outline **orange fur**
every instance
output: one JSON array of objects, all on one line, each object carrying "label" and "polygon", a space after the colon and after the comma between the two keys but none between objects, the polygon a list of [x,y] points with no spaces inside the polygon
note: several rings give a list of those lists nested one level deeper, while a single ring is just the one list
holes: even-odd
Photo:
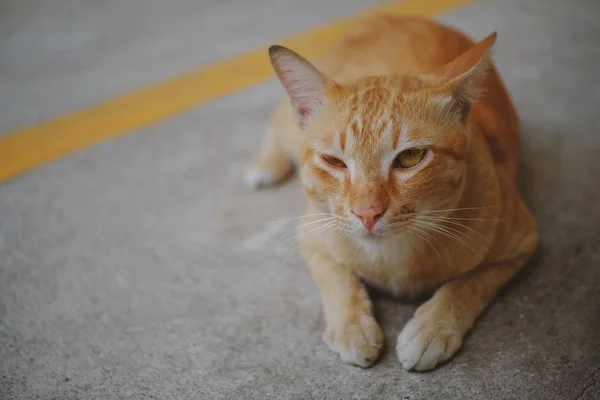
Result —
[{"label": "orange fur", "polygon": [[[475,44],[459,31],[429,20],[375,15],[357,24],[339,40],[316,67],[288,49],[275,46],[270,51],[273,66],[289,97],[275,109],[264,144],[248,182],[256,186],[275,183],[287,177],[296,162],[308,199],[306,214],[300,225],[302,253],[319,288],[327,320],[325,339],[345,362],[367,367],[378,357],[384,338],[375,318],[363,281],[397,295],[414,296],[433,292],[433,296],[419,308],[397,338],[397,354],[405,369],[428,370],[449,359],[460,348],[464,336],[501,286],[517,272],[537,247],[537,225],[516,189],[517,156],[519,149],[519,128],[516,113],[489,56],[495,33]],[[425,149],[424,158],[411,168],[399,168],[394,160],[406,149]]]}]

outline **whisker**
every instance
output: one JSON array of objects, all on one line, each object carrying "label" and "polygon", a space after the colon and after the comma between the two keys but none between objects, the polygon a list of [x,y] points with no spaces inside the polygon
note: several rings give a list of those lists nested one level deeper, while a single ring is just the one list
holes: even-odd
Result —
[{"label": "whisker", "polygon": [[489,240],[489,238],[487,238],[479,232],[476,230],[464,224],[457,222],[456,222],[451,219],[442,218],[438,218],[433,216],[421,216],[417,218],[420,218],[425,219],[431,221],[441,221],[447,223],[452,224],[456,226],[462,227],[480,236],[489,247],[491,244]]},{"label": "whisker", "polygon": [[281,264],[285,264],[288,260],[290,256],[294,253],[294,250],[296,250],[296,246],[292,246],[290,249],[289,248],[285,254],[284,253],[285,257],[281,260]]},{"label": "whisker", "polygon": [[[282,261],[282,263],[285,263],[293,253],[298,246],[300,240],[301,242],[301,238],[306,236],[312,233],[317,233],[321,230],[325,231],[333,225],[334,221],[332,221],[322,226],[315,227],[310,230],[291,237],[279,242],[276,246],[280,246],[291,241],[293,244]],[[294,242],[294,238],[298,240],[298,242]]]},{"label": "whisker", "polygon": [[293,221],[304,218],[312,217],[329,216],[333,216],[333,214],[331,213],[318,213],[314,214],[310,214],[302,215],[297,217],[283,218],[266,221],[248,220],[244,221],[247,222],[258,224],[263,224],[267,225],[272,224],[277,224],[282,222],[286,222]]},{"label": "whisker", "polygon": [[[453,233],[461,235],[466,239],[471,241],[486,249],[490,246],[490,244],[485,237],[481,236],[484,238],[486,245],[480,242],[466,233],[456,228],[448,226],[442,226],[444,225],[437,223],[439,224],[433,223],[436,225],[441,228],[448,230]],[[478,233],[476,234],[482,235],[476,231],[473,230],[473,232]],[[428,221],[426,222],[430,223],[434,222]],[[450,222],[448,221],[442,221],[445,222]],[[459,223],[455,223],[453,224],[457,224]],[[426,221],[421,221],[424,222]]]},{"label": "whisker", "polygon": [[274,223],[287,222],[301,219],[306,218],[320,216],[331,216],[334,214],[330,213],[318,213],[314,214],[309,214],[295,217],[278,219],[277,220],[267,221],[261,222],[264,223],[268,224],[270,223]]},{"label": "whisker", "polygon": [[428,216],[426,217],[433,217],[441,219],[453,220],[464,221],[480,221],[497,222],[502,220],[498,218],[470,218],[456,217],[435,215],[430,215],[430,213],[423,213],[426,215],[420,215],[418,212],[416,215],[418,217]]},{"label": "whisker", "polygon": [[348,231],[350,230],[351,226],[351,224],[339,219],[336,219],[337,222],[339,226],[343,228]]},{"label": "whisker", "polygon": [[360,257],[362,250],[363,252],[363,246],[361,242],[357,241],[353,244],[355,244],[355,251],[351,260],[355,260]]},{"label": "whisker", "polygon": [[458,242],[462,244],[475,254],[478,253],[463,239],[445,227],[442,227],[437,224],[432,223],[424,221],[414,221],[423,227],[427,227],[432,230],[438,233],[443,234],[458,241]]},{"label": "whisker", "polygon": [[425,242],[432,247],[435,252],[441,257],[441,256],[438,250],[433,244],[427,237],[422,235],[422,230],[421,232],[417,230],[412,227],[406,227],[407,231],[412,234],[419,238]]},{"label": "whisker", "polygon": [[438,244],[441,249],[445,250],[446,256],[449,261],[450,259],[450,255],[448,250],[446,246],[437,238],[433,235],[429,233],[426,229],[420,229],[416,226],[412,226],[411,228],[416,230],[430,238],[436,243]]},{"label": "whisker", "polygon": [[328,218],[324,218],[296,226],[294,226],[285,230],[282,232],[282,236],[284,236],[284,238],[291,233],[297,231],[302,228],[318,223],[329,221],[333,220],[335,218],[329,217]]},{"label": "whisker", "polygon": [[317,213],[315,214],[309,214],[301,216],[287,218],[283,218],[274,220],[257,220],[240,218],[236,218],[228,222],[227,225],[232,226],[236,226],[261,225],[265,225],[265,226],[282,224],[288,222],[298,220],[303,218],[321,216],[333,216],[333,213]]},{"label": "whisker", "polygon": [[332,233],[335,236],[340,237],[344,237],[346,233],[345,229],[338,225],[333,228]]},{"label": "whisker", "polygon": [[487,209],[492,208],[499,207],[502,205],[491,205],[493,206],[473,207],[455,208],[451,209],[437,210],[433,210],[419,211],[416,213],[432,213],[449,212],[456,211],[477,210]]},{"label": "whisker", "polygon": [[295,225],[290,229],[300,229],[306,226],[321,222],[334,220],[336,218],[330,217],[324,217],[326,218],[322,218],[315,220],[309,221],[305,223],[297,225]]},{"label": "whisker", "polygon": [[[457,234],[461,235],[466,239],[476,243],[482,247],[486,249],[490,246],[490,244],[484,236],[482,236],[484,238],[485,244],[481,242],[465,232],[464,232],[459,229],[449,226],[442,226],[441,224],[437,224],[437,225],[454,233]],[[470,229],[474,232],[481,236],[482,235],[480,233],[470,228],[468,229]],[[445,221],[443,222],[447,222],[449,221]],[[453,223],[456,224],[458,223]]]},{"label": "whisker", "polygon": [[299,227],[304,227],[319,222],[327,222],[323,225],[313,227],[309,230],[295,235],[286,237],[277,244],[277,247],[292,241],[297,240],[297,242],[293,244],[287,253],[282,262],[285,263],[299,244],[309,236],[319,233],[326,234],[342,235],[346,233],[347,229],[339,225],[339,221],[334,218],[325,218],[316,221],[312,221]]},{"label": "whisker", "polygon": [[330,221],[321,226],[315,227],[314,227],[307,231],[299,233],[298,235],[295,235],[289,238],[287,238],[282,242],[278,243],[281,245],[285,242],[289,242],[290,240],[299,239],[306,236],[307,235],[313,233],[317,233],[322,230],[325,230],[330,227],[336,223],[335,221]]},{"label": "whisker", "polygon": [[460,243],[470,250],[472,252],[476,255],[478,253],[461,238],[455,234],[451,232],[439,227],[435,225],[427,225],[420,221],[418,225],[422,227],[430,230],[434,232],[453,239]]}]

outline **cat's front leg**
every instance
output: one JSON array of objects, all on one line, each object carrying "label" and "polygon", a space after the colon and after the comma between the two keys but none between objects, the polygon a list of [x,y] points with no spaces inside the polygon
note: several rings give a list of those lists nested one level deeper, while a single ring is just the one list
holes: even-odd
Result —
[{"label": "cat's front leg", "polygon": [[423,371],[432,369],[451,358],[462,345],[463,337],[472,327],[479,316],[495,297],[499,289],[519,271],[535,251],[538,244],[538,234],[536,222],[523,203],[516,201],[510,204],[517,207],[506,209],[505,215],[512,215],[512,219],[507,218],[499,233],[495,248],[491,255],[496,257],[473,270],[446,283],[439,288],[432,298],[418,308],[414,316],[406,325],[398,337],[396,350],[399,359],[405,369]]},{"label": "cat's front leg", "polygon": [[433,297],[418,308],[413,317],[406,325],[398,337],[396,351],[399,359],[405,369],[422,371],[429,370],[450,359],[461,346],[464,336],[472,327],[476,319],[495,296],[499,288],[511,278],[521,267],[528,257],[526,256],[514,260],[483,265],[478,269],[464,276],[445,284],[435,293]]},{"label": "cat's front leg", "polygon": [[320,292],[327,323],[327,328],[324,335],[325,340],[333,350],[339,354],[343,362],[363,367],[367,367],[374,363],[379,355],[384,343],[384,336],[382,331],[373,316],[372,303],[365,288],[360,280],[353,272],[338,264],[325,255],[311,251],[305,251],[305,258]]}]

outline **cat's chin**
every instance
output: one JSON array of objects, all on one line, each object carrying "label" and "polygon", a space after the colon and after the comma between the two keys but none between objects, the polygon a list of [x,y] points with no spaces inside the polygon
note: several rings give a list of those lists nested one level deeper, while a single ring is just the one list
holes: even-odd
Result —
[{"label": "cat's chin", "polygon": [[373,243],[382,241],[389,237],[384,235],[372,233],[367,233],[359,236],[359,240],[366,242]]},{"label": "cat's chin", "polygon": [[387,239],[391,238],[400,234],[400,231],[377,230],[369,231],[364,229],[354,235],[358,239],[369,242],[373,242],[384,241]]}]

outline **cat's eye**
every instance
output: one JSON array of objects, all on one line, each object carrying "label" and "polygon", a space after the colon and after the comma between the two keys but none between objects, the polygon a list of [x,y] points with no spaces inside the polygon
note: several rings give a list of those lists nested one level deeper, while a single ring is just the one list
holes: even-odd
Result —
[{"label": "cat's eye", "polygon": [[422,161],[426,154],[426,149],[413,148],[405,150],[398,154],[398,155],[394,161],[393,167],[399,169],[405,169],[410,168],[415,166]]},{"label": "cat's eye", "polygon": [[346,164],[341,160],[335,157],[328,155],[322,155],[321,157],[323,161],[333,167],[338,168],[343,168],[343,169],[347,168]]}]

